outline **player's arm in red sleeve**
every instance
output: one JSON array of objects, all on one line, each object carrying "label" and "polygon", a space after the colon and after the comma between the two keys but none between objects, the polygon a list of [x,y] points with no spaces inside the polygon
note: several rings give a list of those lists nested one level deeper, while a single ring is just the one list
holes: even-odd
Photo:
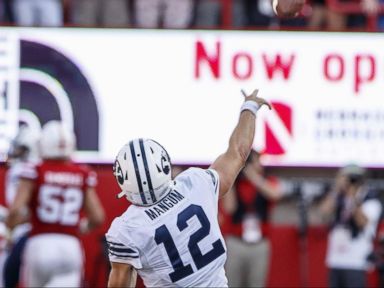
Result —
[{"label": "player's arm in red sleeve", "polygon": [[29,179],[21,178],[19,184],[16,196],[14,201],[11,207],[10,207],[8,216],[6,222],[7,227],[11,230],[17,225],[27,221],[27,208],[32,196],[32,193],[35,185],[34,181]]},{"label": "player's arm in red sleeve", "polygon": [[128,264],[124,263],[111,262],[111,270],[108,282],[108,287],[135,287],[136,285],[137,273],[133,266]]},{"label": "player's arm in red sleeve", "polygon": [[[229,190],[233,184],[238,174],[244,165],[252,147],[255,131],[255,122],[256,116],[251,110],[243,110],[240,115],[239,120],[230,137],[229,144],[227,151],[216,159],[210,167],[216,171],[219,175],[220,182],[219,193],[220,197],[224,196]],[[266,105],[270,107],[268,102],[261,98],[257,97],[258,91],[257,89],[250,95],[245,97],[245,102],[250,101],[254,102],[259,106]]]}]

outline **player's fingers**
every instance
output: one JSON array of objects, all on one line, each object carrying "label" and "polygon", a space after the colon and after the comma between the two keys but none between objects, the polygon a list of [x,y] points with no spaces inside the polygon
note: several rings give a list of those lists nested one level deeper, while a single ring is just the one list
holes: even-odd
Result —
[{"label": "player's fingers", "polygon": [[265,100],[264,99],[263,104],[266,104],[264,105],[268,106],[269,110],[272,110],[272,107],[270,103]]},{"label": "player's fingers", "polygon": [[253,96],[257,97],[257,95],[259,91],[259,89],[255,89],[252,93],[252,97]]},{"label": "player's fingers", "polygon": [[255,89],[252,93],[253,94],[247,95],[246,92],[242,89],[241,88],[241,92],[244,97],[257,97],[257,96],[259,89]]}]

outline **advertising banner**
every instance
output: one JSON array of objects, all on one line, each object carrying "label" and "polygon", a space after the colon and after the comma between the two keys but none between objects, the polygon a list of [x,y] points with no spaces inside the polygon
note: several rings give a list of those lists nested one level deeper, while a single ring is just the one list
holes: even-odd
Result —
[{"label": "advertising banner", "polygon": [[38,128],[49,120],[61,119],[74,128],[77,138],[76,160],[88,162],[112,162],[120,147],[132,138],[141,137],[154,139],[164,145],[175,164],[209,164],[226,150],[230,135],[237,122],[243,98],[241,88],[249,93],[256,88],[260,88],[260,95],[272,102],[274,109],[261,108],[258,115],[254,148],[262,151],[264,164],[276,166],[338,166],[353,162],[368,167],[384,167],[384,38],[383,34],[286,32],[149,30],[56,28],[45,29],[22,28],[0,28],[0,154],[5,155],[20,123],[24,123]]}]

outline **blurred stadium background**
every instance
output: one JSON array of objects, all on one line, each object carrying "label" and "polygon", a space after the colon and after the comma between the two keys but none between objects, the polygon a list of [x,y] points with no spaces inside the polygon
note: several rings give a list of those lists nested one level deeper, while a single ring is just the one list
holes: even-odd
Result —
[{"label": "blurred stadium background", "polygon": [[[162,7],[158,12],[165,13],[158,22],[152,20],[153,6],[142,7],[133,1],[94,1],[88,6],[80,0],[57,1],[58,7],[42,6],[33,13],[22,5],[15,8],[10,1],[0,0],[0,150],[2,163],[0,167],[0,187],[4,187],[5,157],[11,140],[16,134],[20,121],[38,127],[52,119],[62,119],[74,127],[78,140],[77,161],[91,164],[99,176],[98,193],[107,212],[107,221],[103,227],[83,238],[86,259],[84,287],[105,286],[109,267],[105,250],[103,236],[112,219],[126,209],[127,203],[117,200],[115,196],[119,191],[112,174],[112,162],[120,146],[131,138],[146,137],[156,139],[167,148],[175,165],[184,168],[194,165],[205,167],[225,148],[229,134],[235,123],[242,100],[240,89],[260,88],[261,95],[272,102],[275,109],[270,113],[260,113],[254,147],[263,152],[262,161],[268,173],[284,179],[294,187],[294,193],[273,207],[271,232],[272,256],[267,287],[326,287],[327,276],[324,262],[326,246],[327,228],[317,216],[314,207],[330,185],[338,168],[349,163],[355,163],[367,168],[369,172],[368,184],[384,197],[384,107],[383,103],[384,79],[384,39],[380,31],[384,29],[383,5],[380,0],[309,0],[299,16],[293,19],[277,19],[264,0],[192,0],[184,7],[176,7],[167,15]],[[370,286],[377,287],[379,279],[377,267],[373,264],[369,278]],[[380,226],[376,245],[379,252],[384,230]],[[55,15],[51,11],[59,11],[57,18],[47,22],[46,15]],[[4,193],[0,193],[0,204],[4,204]],[[23,22],[32,13],[30,22]]]}]

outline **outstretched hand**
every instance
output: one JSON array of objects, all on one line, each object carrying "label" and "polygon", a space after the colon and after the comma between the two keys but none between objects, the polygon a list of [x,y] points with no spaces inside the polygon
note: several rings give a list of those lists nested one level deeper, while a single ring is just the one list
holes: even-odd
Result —
[{"label": "outstretched hand", "polygon": [[260,90],[256,89],[249,95],[247,95],[244,90],[241,90],[241,92],[245,98],[245,101],[254,101],[261,107],[262,105],[266,105],[271,111],[272,107],[269,102],[262,98],[258,97],[257,96],[257,95],[259,91]]}]

